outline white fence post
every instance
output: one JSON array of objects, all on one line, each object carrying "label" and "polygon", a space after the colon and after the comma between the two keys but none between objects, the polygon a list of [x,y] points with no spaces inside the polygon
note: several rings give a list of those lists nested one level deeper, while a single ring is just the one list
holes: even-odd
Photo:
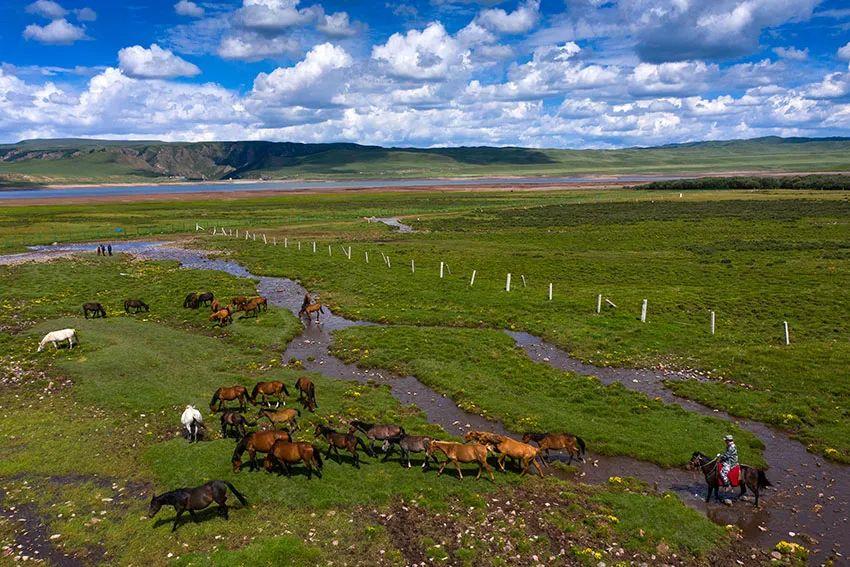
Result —
[{"label": "white fence post", "polygon": [[440,279],[443,279],[444,277],[444,263],[442,260],[440,263],[440,276],[439,274]]},{"label": "white fence post", "polygon": [[597,298],[596,309],[596,313],[599,314],[601,313],[602,299],[602,294],[598,294]]},{"label": "white fence post", "polygon": [[415,273],[415,264],[414,259],[411,259],[411,272],[414,273]]},{"label": "white fence post", "polygon": [[273,246],[276,246],[276,237],[273,237]]},{"label": "white fence post", "polygon": [[329,243],[328,247],[328,251],[330,257],[332,254],[332,247]]},{"label": "white fence post", "polygon": [[648,300],[644,298],[642,305],[641,311],[641,315],[640,319],[642,323],[645,323],[646,319],[647,311]]},{"label": "white fence post", "polygon": [[507,291],[505,292],[510,292],[511,286],[511,273],[507,273],[505,290]]},{"label": "white fence post", "polygon": [[299,240],[297,243],[297,247],[300,252],[301,249],[301,243]]},{"label": "white fence post", "polygon": [[786,346],[790,345],[790,341],[789,326],[787,321],[783,321],[785,341]]},{"label": "white fence post", "polygon": [[316,253],[316,243],[314,240],[312,243],[313,253]]},{"label": "white fence post", "polygon": [[391,268],[390,256],[389,258],[388,254],[386,257],[385,255],[387,267],[390,268]]},{"label": "white fence post", "polygon": [[712,310],[710,312],[710,326],[711,334],[715,336],[715,323],[716,319],[715,312],[716,311]]},{"label": "white fence post", "polygon": [[368,251],[365,251],[365,261],[368,265],[369,261],[369,256]]},{"label": "white fence post", "polygon": [[474,285],[476,274],[477,273],[476,270],[473,270],[470,281],[469,285],[472,286]]},{"label": "white fence post", "polygon": [[548,292],[548,300],[551,301],[552,301],[553,297],[553,284],[551,283],[549,283]]},{"label": "white fence post", "polygon": [[264,244],[268,245],[267,241],[267,238],[265,232],[263,235],[263,240]]},{"label": "white fence post", "polygon": [[235,237],[238,238],[239,238],[239,236],[238,227],[235,232]]},{"label": "white fence post", "polygon": [[526,280],[524,274],[521,274],[521,278],[523,283],[523,287],[527,287],[526,284]]},{"label": "white fence post", "polygon": [[252,236],[252,241],[256,241],[256,233],[253,233]]},{"label": "white fence post", "polygon": [[351,246],[348,247],[347,256],[350,261],[351,260],[352,250]]}]

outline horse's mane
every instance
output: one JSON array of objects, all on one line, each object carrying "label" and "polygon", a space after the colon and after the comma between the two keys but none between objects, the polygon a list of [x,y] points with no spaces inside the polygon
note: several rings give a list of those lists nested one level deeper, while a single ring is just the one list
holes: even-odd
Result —
[{"label": "horse's mane", "polygon": [[545,435],[547,434],[543,433],[527,432],[524,435],[535,441],[540,441],[547,436]]},{"label": "horse's mane", "polygon": [[349,423],[353,426],[358,429],[363,430],[371,429],[374,425],[374,424],[361,421],[357,420],[353,420]]}]

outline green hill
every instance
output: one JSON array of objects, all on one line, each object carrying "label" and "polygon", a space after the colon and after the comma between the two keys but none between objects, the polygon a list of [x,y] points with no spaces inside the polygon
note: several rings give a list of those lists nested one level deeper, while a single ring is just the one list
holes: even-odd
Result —
[{"label": "green hill", "polygon": [[735,172],[783,172],[850,171],[850,138],[789,138],[767,137],[748,140],[699,142],[655,147],[608,150],[571,150],[506,147],[408,148],[387,148],[346,143],[309,144],[253,141],[178,143],[76,139],[30,140],[0,146],[0,184],[86,183],[107,182],[145,182],[174,180],[269,179],[311,178],[316,179],[499,176],[561,176],[595,174]]}]

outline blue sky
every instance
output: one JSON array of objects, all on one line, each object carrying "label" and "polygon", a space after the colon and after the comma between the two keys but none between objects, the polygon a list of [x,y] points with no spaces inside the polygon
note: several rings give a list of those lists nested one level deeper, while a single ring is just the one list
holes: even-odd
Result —
[{"label": "blue sky", "polygon": [[88,137],[178,140],[253,139],[310,142],[343,141],[387,145],[513,145],[555,147],[616,147],[768,135],[799,136],[850,135],[850,2],[834,0],[433,0],[384,2],[283,0],[189,1],[6,0],[0,6],[0,142],[37,137]]}]

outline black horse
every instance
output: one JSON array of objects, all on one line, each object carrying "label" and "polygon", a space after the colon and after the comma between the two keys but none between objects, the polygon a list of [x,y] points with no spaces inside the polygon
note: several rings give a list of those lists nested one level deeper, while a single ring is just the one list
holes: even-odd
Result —
[{"label": "black horse", "polygon": [[190,292],[185,298],[183,303],[183,307],[186,308],[197,309],[199,305],[197,292]]},{"label": "black horse", "polygon": [[[721,483],[718,468],[718,458],[711,459],[697,450],[689,462],[689,468],[702,470],[709,488],[704,502],[709,503],[713,491],[717,502],[720,502],[719,488]],[[745,465],[740,465],[740,489],[739,498],[744,496],[748,487],[756,497],[754,505],[758,508],[760,489],[772,486],[763,470]]]},{"label": "black horse", "polygon": [[93,318],[103,317],[104,319],[106,316],[106,312],[102,304],[98,302],[88,302],[82,305],[82,309],[84,313],[84,317],[87,319],[89,318],[89,314],[91,314]]},{"label": "black horse", "polygon": [[214,294],[211,292],[206,292],[198,295],[197,298],[198,305],[204,305],[209,306],[214,299]]},{"label": "black horse", "polygon": [[176,512],[171,532],[176,530],[180,518],[184,511],[188,511],[193,521],[197,521],[195,511],[205,509],[214,502],[218,504],[220,514],[228,519],[228,507],[226,503],[228,488],[243,505],[248,505],[247,499],[229,482],[222,480],[213,480],[203,485],[192,488],[181,488],[152,497],[149,510],[149,517],[153,518],[164,504],[173,506]]},{"label": "black horse", "polygon": [[149,305],[141,300],[137,299],[128,299],[124,301],[124,308],[126,313],[129,313],[132,308],[134,313],[138,313],[141,311],[149,312]]}]

